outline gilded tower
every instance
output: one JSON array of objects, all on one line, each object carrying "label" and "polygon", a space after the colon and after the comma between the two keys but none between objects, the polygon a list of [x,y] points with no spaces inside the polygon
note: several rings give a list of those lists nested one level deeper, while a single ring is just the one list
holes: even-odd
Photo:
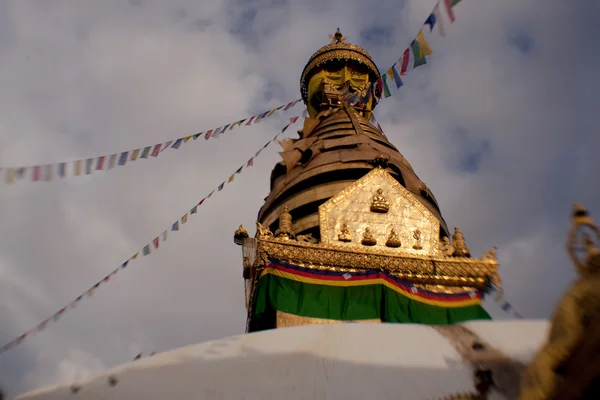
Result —
[{"label": "gilded tower", "polygon": [[490,317],[481,306],[482,292],[491,284],[500,285],[494,250],[478,259],[471,257],[464,236],[458,228],[449,231],[436,200],[430,190],[418,177],[410,164],[378,128],[368,122],[381,94],[381,76],[368,52],[356,45],[347,42],[338,29],[329,43],[311,56],[301,75],[300,88],[308,113],[298,137],[282,143],[281,161],[273,168],[270,179],[270,192],[258,214],[256,235],[252,239],[242,227],[235,233],[235,241],[243,247],[249,331],[296,325],[350,321],[443,324]]}]

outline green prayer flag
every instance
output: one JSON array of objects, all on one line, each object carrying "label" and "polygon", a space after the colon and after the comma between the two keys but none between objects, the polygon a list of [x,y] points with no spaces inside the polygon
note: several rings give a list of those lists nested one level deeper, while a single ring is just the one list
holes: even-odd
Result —
[{"label": "green prayer flag", "polygon": [[422,58],[420,55],[421,53],[419,44],[417,40],[413,40],[413,41],[410,46],[413,54],[414,62],[413,68],[417,68],[419,66],[426,64],[427,62],[424,56]]},{"label": "green prayer flag", "polygon": [[391,93],[387,83],[387,74],[383,74],[382,78],[383,78],[384,96],[386,98],[391,96]]}]

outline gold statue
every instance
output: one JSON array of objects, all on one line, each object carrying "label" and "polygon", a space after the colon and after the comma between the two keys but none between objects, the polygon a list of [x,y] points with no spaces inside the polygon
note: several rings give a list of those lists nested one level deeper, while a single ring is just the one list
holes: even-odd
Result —
[{"label": "gold statue", "polygon": [[332,39],[332,43],[331,44],[345,43],[345,41],[347,38],[342,35],[340,31],[339,27],[338,27],[335,34],[333,35],[329,34],[329,38]]},{"label": "gold statue", "polygon": [[373,212],[383,213],[387,213],[389,210],[389,203],[387,199],[383,196],[383,189],[379,188],[373,198],[372,203],[370,209]]},{"label": "gold statue", "polygon": [[338,236],[338,240],[342,242],[351,242],[352,240],[352,236],[349,228],[348,227],[346,223],[344,223],[341,228],[340,234]]},{"label": "gold statue", "polygon": [[413,245],[413,249],[418,250],[422,249],[422,240],[421,235],[422,235],[421,231],[417,228],[413,233],[413,237],[415,240],[415,244]]},{"label": "gold statue", "polygon": [[396,248],[401,247],[401,241],[399,236],[396,232],[394,228],[392,228],[386,242],[386,246],[389,247]]},{"label": "gold statue", "polygon": [[453,256],[460,257],[470,257],[470,252],[466,245],[465,241],[464,236],[457,226],[454,229],[454,233],[452,236],[452,240],[454,247],[454,251]]},{"label": "gold statue", "polygon": [[264,227],[260,222],[256,222],[257,229],[256,236],[257,237],[271,237],[274,235],[273,234],[269,229]]},{"label": "gold statue", "polygon": [[366,227],[364,233],[363,232],[363,237],[361,241],[362,244],[368,246],[374,246],[377,242],[376,238],[374,236],[371,232],[369,227]]},{"label": "gold statue", "polygon": [[279,218],[279,227],[275,233],[275,236],[281,238],[294,238],[293,226],[292,219],[288,206],[284,206]]},{"label": "gold statue", "polygon": [[454,246],[450,243],[450,239],[446,236],[445,235],[439,245],[439,248],[441,252],[444,256],[451,257],[454,252]]},{"label": "gold statue", "polygon": [[[585,209],[580,204],[575,204],[567,247],[580,278],[573,283],[559,302],[552,317],[549,335],[546,343],[528,367],[521,384],[520,400],[548,400],[557,398],[555,392],[559,389],[565,389],[564,375],[560,371],[568,365],[566,363],[573,351],[583,340],[587,331],[591,328],[590,324],[600,312],[600,248],[595,243],[588,231],[596,235],[596,241],[600,241],[600,230],[595,224]],[[583,254],[578,255],[576,250],[581,250]],[[589,355],[591,364],[593,355]]]}]

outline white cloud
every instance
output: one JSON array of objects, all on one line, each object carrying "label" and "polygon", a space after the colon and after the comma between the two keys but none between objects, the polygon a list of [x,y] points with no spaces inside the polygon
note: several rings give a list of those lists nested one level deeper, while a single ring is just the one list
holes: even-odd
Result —
[{"label": "white cloud", "polygon": [[[40,164],[113,153],[210,129],[300,97],[297,84],[306,60],[338,25],[351,42],[360,44],[366,30],[378,27],[391,44],[369,43],[368,49],[383,70],[397,59],[433,6],[433,1],[408,1],[403,9],[390,0],[370,9],[358,1],[300,2],[168,1],[73,3],[15,2],[0,5],[0,166]],[[597,38],[589,19],[597,5],[553,2],[540,8],[538,1],[512,1],[497,3],[464,1],[456,8],[457,22],[447,29],[448,38],[430,37],[435,52],[427,65],[409,73],[402,89],[380,105],[376,114],[388,136],[433,191],[450,226],[460,225],[474,254],[498,245],[507,296],[526,317],[544,317],[573,275],[563,247],[571,204],[576,199],[600,216],[600,191],[595,183],[600,143],[595,128],[598,58],[591,50]],[[159,158],[88,177],[56,182],[1,186],[0,205],[4,211],[0,233],[0,341],[7,342],[55,312],[140,249],[231,174],[302,108],[294,111],[252,127],[239,128],[217,140],[190,142],[177,151],[165,151]],[[231,237],[240,222],[250,229],[268,189],[269,172],[280,156],[270,148],[248,169],[198,209],[199,213],[152,256],[135,261],[101,289],[40,334],[0,357],[0,375],[12,394],[83,371],[92,371],[129,361],[139,352],[161,351],[186,344],[243,332],[245,317],[240,254]],[[463,171],[464,158],[483,142],[490,143],[475,172]],[[524,55],[512,42],[527,39],[532,51]]]}]

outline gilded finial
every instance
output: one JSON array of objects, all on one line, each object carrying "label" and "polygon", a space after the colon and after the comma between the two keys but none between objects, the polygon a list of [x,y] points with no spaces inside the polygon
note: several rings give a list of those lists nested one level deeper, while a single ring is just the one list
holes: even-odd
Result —
[{"label": "gilded finial", "polygon": [[361,243],[366,246],[372,246],[376,245],[377,241],[373,234],[371,232],[369,227],[366,227],[362,237]]},{"label": "gilded finial", "polygon": [[600,241],[600,230],[585,208],[578,203],[575,203],[573,208],[572,221],[567,244],[569,254],[577,268],[580,275],[585,275],[591,271],[588,270],[594,270],[600,267],[600,248],[598,244]]},{"label": "gilded finial", "polygon": [[284,206],[279,218],[279,227],[275,233],[275,236],[281,238],[293,238],[294,236],[292,218],[291,213],[290,215],[288,206]]},{"label": "gilded finial", "polygon": [[396,248],[401,247],[401,241],[399,236],[395,230],[393,227],[387,239],[386,244],[387,247]]},{"label": "gilded finial", "polygon": [[483,254],[481,258],[482,260],[495,261],[497,260],[496,255],[496,251],[497,249],[494,245],[488,252]]},{"label": "gilded finial", "polygon": [[256,222],[257,229],[256,236],[257,237],[272,237],[273,235],[273,233],[267,228],[263,226],[260,222]]},{"label": "gilded finial", "polygon": [[341,228],[340,234],[338,236],[338,240],[342,242],[351,242],[352,240],[352,236],[349,228],[348,227],[346,223],[344,223]]},{"label": "gilded finial", "polygon": [[454,247],[454,251],[453,256],[460,257],[470,257],[470,252],[466,244],[463,233],[459,230],[458,226],[454,228],[454,233],[452,236],[452,240]]},{"label": "gilded finial", "polygon": [[238,245],[242,245],[243,238],[244,239],[249,237],[249,236],[248,232],[244,229],[242,225],[240,225],[238,229],[235,231],[234,236],[234,243]]},{"label": "gilded finial", "polygon": [[335,34],[332,35],[331,33],[328,38],[332,39],[332,43],[331,44],[345,43],[345,41],[347,38],[342,35],[340,31],[339,27],[338,27]]},{"label": "gilded finial", "polygon": [[370,209],[372,212],[383,213],[387,213],[389,210],[389,203],[387,199],[383,196],[383,189],[379,188],[373,198],[372,203]]}]

